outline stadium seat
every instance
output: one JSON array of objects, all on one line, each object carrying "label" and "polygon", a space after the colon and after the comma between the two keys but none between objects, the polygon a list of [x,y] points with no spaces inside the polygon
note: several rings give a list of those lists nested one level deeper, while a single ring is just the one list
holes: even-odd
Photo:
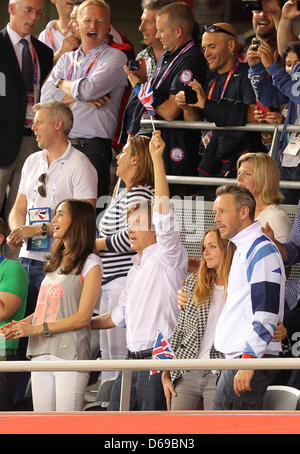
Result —
[{"label": "stadium seat", "polygon": [[300,395],[300,390],[292,387],[286,386],[278,386],[274,385],[268,387],[264,397],[263,410],[291,410],[291,411],[300,409],[299,403]]},{"label": "stadium seat", "polygon": [[86,405],[83,409],[83,411],[106,411],[109,403],[111,390],[115,380],[113,379],[114,380],[109,380],[103,383],[104,384],[100,383],[95,402],[90,403]]}]

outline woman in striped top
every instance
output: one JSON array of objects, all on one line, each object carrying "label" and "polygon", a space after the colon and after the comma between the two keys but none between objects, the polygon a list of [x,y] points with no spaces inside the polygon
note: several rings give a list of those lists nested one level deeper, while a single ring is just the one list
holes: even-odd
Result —
[{"label": "woman in striped top", "polygon": [[[99,224],[99,234],[100,238],[96,240],[96,247],[102,260],[103,268],[102,294],[100,304],[100,313],[110,312],[116,306],[128,272],[132,264],[131,258],[136,253],[132,250],[128,235],[127,216],[127,208],[138,201],[152,198],[154,193],[154,178],[152,161],[149,150],[150,138],[140,135],[129,137],[129,138],[121,153],[117,157],[117,168],[116,175],[124,182],[125,187],[112,201],[110,205],[104,213]],[[100,347],[102,359],[125,359],[127,356],[125,328],[116,328],[108,330],[100,330]],[[118,371],[102,371],[101,376],[102,383],[117,376]]]}]

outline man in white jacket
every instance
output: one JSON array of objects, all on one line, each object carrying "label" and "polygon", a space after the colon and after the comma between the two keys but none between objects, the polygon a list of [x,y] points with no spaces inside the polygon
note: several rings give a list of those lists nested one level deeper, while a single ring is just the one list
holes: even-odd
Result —
[{"label": "man in white jacket", "polygon": [[[215,221],[223,238],[227,238],[235,244],[236,248],[233,258],[229,277],[226,303],[217,324],[214,344],[216,349],[224,353],[226,358],[254,358],[278,356],[281,350],[281,343],[272,341],[273,336],[278,320],[282,320],[284,302],[285,272],[280,253],[274,244],[263,232],[259,222],[254,222],[255,201],[252,195],[247,189],[231,185],[225,185],[218,188],[216,192],[217,197],[214,203]],[[218,382],[214,410],[256,410],[262,408],[264,393],[276,374],[275,370],[223,370]]]}]

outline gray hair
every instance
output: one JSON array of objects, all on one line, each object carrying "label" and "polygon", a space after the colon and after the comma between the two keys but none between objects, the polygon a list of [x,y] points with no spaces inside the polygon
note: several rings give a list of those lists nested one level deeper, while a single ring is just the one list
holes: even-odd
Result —
[{"label": "gray hair", "polygon": [[33,109],[35,113],[42,109],[48,109],[48,115],[52,122],[61,120],[63,125],[63,129],[66,136],[68,136],[72,128],[73,124],[73,114],[69,106],[61,102],[55,101],[48,101],[42,102],[34,105]]}]

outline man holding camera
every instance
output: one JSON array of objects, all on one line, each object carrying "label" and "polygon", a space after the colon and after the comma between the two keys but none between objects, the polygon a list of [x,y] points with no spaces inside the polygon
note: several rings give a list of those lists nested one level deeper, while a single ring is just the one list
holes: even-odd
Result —
[{"label": "man holding camera", "polygon": [[[165,51],[158,62],[155,73],[150,80],[154,98],[153,107],[155,111],[155,119],[170,121],[183,119],[182,111],[175,102],[176,93],[195,78],[205,84],[206,78],[206,67],[203,55],[192,39],[192,33],[194,25],[193,13],[188,5],[182,2],[173,2],[159,10],[156,15],[156,24],[157,32],[156,37],[160,40]],[[164,159],[167,175],[195,175],[198,144],[198,131],[192,131],[174,128],[162,128],[162,136],[165,143]],[[126,142],[127,134],[136,134],[139,129],[140,120],[144,112],[144,108],[135,92],[132,93],[124,115],[120,142]],[[128,77],[133,87],[140,83],[140,78],[130,71],[126,70]],[[171,187],[171,192],[177,191],[176,187]]]},{"label": "man holding camera", "polygon": [[[248,64],[240,62],[238,58],[237,35],[234,27],[226,23],[219,23],[209,26],[205,26],[205,31],[202,37],[202,45],[204,52],[204,56],[208,63],[211,72],[208,81],[207,92],[197,80],[192,81],[189,85],[197,93],[198,101],[194,103],[188,103],[184,91],[179,92],[176,96],[176,102],[184,111],[184,116],[187,121],[195,121],[200,120],[204,117],[208,122],[214,123],[218,126],[242,126],[251,119],[252,113],[255,108],[255,95],[248,79]],[[262,144],[260,134],[255,132],[212,130],[214,131],[205,130],[202,136],[202,156],[198,168],[199,176],[212,177],[235,177],[236,162],[240,154],[250,151],[267,151]],[[203,193],[209,199],[214,200],[214,191],[209,188],[202,188]]]},{"label": "man holding camera", "polygon": [[275,60],[281,59],[278,53],[277,44],[277,31],[281,18],[281,4],[284,3],[282,0],[262,0],[261,2],[253,1],[243,1],[243,3],[248,5],[248,9],[252,10],[252,23],[255,34],[257,40],[262,40],[268,43],[272,50]]}]

